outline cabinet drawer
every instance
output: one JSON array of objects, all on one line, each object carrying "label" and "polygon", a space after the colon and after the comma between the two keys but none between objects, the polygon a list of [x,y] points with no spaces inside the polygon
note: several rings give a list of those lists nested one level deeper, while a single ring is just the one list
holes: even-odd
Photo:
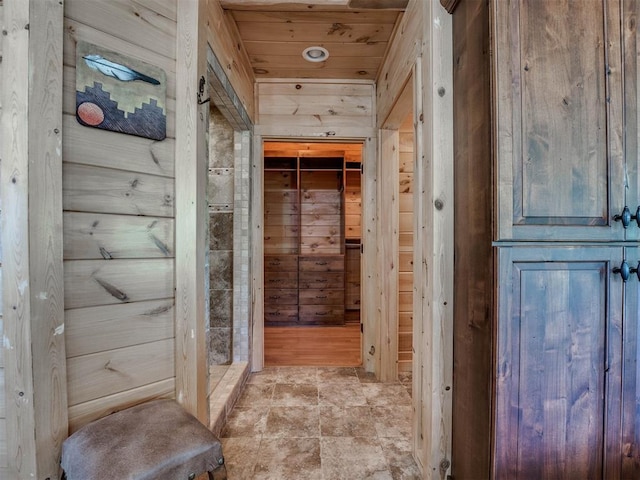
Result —
[{"label": "cabinet drawer", "polygon": [[344,256],[301,256],[299,259],[299,268],[301,272],[342,272],[344,269]]},{"label": "cabinet drawer", "polygon": [[306,289],[299,292],[299,299],[300,305],[327,305],[340,306],[344,305],[345,295],[344,290],[332,289]]},{"label": "cabinet drawer", "polygon": [[265,305],[272,305],[276,306],[281,305],[298,305],[298,289],[270,289],[266,288],[265,291],[265,298],[264,296]]},{"label": "cabinet drawer", "polygon": [[264,279],[265,289],[296,289],[298,286],[297,272],[290,272],[285,271],[281,272],[265,272]]},{"label": "cabinet drawer", "polygon": [[298,257],[295,255],[281,255],[273,256],[265,256],[264,265],[265,272],[288,272],[297,271],[298,267]]},{"label": "cabinet drawer", "polygon": [[301,270],[299,277],[299,289],[344,289],[344,272],[302,272]]},{"label": "cabinet drawer", "polygon": [[298,306],[269,306],[265,305],[264,318],[265,322],[272,323],[296,323],[298,320]]},{"label": "cabinet drawer", "polygon": [[300,323],[309,324],[344,324],[344,308],[332,306],[312,305],[299,306],[299,319]]}]

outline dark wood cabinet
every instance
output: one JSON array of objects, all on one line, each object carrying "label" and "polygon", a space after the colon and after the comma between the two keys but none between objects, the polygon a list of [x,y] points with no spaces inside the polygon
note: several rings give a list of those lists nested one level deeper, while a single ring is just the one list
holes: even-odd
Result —
[{"label": "dark wood cabinet", "polygon": [[606,0],[502,1],[460,3],[454,13],[455,181],[455,272],[453,436],[452,471],[453,479],[640,479],[640,378],[638,321],[640,225],[634,218],[640,204],[638,163],[639,125],[637,16],[640,12],[639,1]]}]

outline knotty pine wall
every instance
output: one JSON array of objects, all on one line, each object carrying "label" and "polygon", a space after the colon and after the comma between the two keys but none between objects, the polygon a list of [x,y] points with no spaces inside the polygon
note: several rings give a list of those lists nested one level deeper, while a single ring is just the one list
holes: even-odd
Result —
[{"label": "knotty pine wall", "polygon": [[412,129],[408,131],[400,131],[399,136],[399,232],[398,293],[399,297],[398,306],[398,372],[412,372],[413,300],[413,194],[414,148],[414,137]]},{"label": "knotty pine wall", "polygon": [[[6,403],[5,380],[5,372],[4,345],[0,345],[0,477],[4,478],[3,472],[8,468],[7,455],[6,420]],[[4,339],[3,319],[2,310],[3,306],[2,297],[2,244],[0,241],[0,339]],[[0,25],[4,25],[4,10],[2,0],[0,0]],[[3,81],[4,77],[2,69],[2,63],[0,60],[0,81]],[[2,40],[3,36],[0,34],[0,58],[2,58]],[[2,204],[0,200],[0,221],[2,217]],[[0,129],[0,144],[2,141],[2,129]],[[5,473],[8,477],[8,472]]]},{"label": "knotty pine wall", "polygon": [[[100,2],[81,0],[66,0],[65,6],[64,63],[63,181],[65,304],[65,331],[70,431],[115,409],[156,397],[173,397],[175,388],[174,343],[174,196],[176,64],[176,0],[137,0],[133,2]],[[167,75],[167,139],[159,141],[83,127],[75,120],[75,46],[80,39],[163,68]]]},{"label": "knotty pine wall", "polygon": [[338,134],[348,135],[351,130],[375,127],[375,100],[374,85],[370,83],[350,83],[335,81],[301,81],[297,82],[277,81],[262,81],[256,84],[258,99],[258,124],[262,127],[277,127],[279,135],[297,135],[300,129],[313,128],[326,129],[325,134],[329,138]]}]

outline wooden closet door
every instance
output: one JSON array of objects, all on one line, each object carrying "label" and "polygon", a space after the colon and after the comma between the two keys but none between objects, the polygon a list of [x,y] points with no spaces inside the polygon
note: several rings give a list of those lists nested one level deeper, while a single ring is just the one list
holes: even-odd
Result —
[{"label": "wooden closet door", "polygon": [[621,407],[620,399],[622,366],[621,360],[623,283],[620,277],[611,272],[613,265],[619,265],[623,254],[622,247],[595,247],[508,247],[499,249],[499,295],[500,321],[497,334],[498,346],[496,380],[497,385],[494,472],[497,479],[511,480],[534,479],[582,480],[619,478]]},{"label": "wooden closet door", "polygon": [[498,199],[498,240],[623,240],[626,230],[612,218],[625,206],[625,182],[623,136],[622,60],[619,0],[493,1],[496,40],[494,61]]}]

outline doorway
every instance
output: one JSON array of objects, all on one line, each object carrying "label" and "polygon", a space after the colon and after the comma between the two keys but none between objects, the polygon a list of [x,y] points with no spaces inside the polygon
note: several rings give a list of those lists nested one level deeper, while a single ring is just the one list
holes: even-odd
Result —
[{"label": "doorway", "polygon": [[361,353],[360,280],[361,260],[361,181],[362,143],[294,142],[265,141],[263,145],[264,221],[264,352],[265,366],[361,366]]}]

